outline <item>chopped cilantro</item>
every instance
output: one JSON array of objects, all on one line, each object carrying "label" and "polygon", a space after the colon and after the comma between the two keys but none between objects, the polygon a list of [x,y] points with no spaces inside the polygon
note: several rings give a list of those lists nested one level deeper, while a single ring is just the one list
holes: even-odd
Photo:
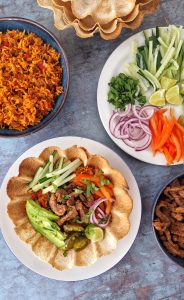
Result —
[{"label": "chopped cilantro", "polygon": [[103,218],[99,220],[98,223],[99,224],[103,224],[107,222],[107,218]]},{"label": "chopped cilantro", "polygon": [[61,201],[63,203],[65,203],[67,200],[71,198],[71,196],[69,195],[63,195]]},{"label": "chopped cilantro", "polygon": [[82,194],[84,191],[80,189],[76,188],[75,187],[74,192],[78,194]]},{"label": "chopped cilantro", "polygon": [[94,209],[90,209],[88,212],[88,213],[85,214],[83,219],[85,223],[88,223],[91,215],[94,213]]},{"label": "chopped cilantro", "polygon": [[108,185],[110,183],[109,179],[107,179],[103,176],[101,174],[100,179],[100,184],[101,186]]},{"label": "chopped cilantro", "polygon": [[116,109],[118,107],[121,111],[125,110],[127,104],[135,104],[136,101],[138,101],[140,105],[144,105],[146,102],[146,97],[141,94],[139,87],[139,82],[133,78],[122,73],[115,77],[112,77],[111,81],[109,84],[110,90],[109,88],[108,97],[108,102],[114,105]]},{"label": "chopped cilantro", "polygon": [[87,181],[86,186],[86,195],[89,196],[95,192],[93,191],[97,191],[100,189],[93,183],[89,183],[91,182]]}]

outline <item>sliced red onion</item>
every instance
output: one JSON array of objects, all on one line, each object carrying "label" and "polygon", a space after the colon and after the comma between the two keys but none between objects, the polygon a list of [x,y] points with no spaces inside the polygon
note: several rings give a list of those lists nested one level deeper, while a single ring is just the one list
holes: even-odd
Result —
[{"label": "sliced red onion", "polygon": [[94,213],[92,216],[92,223],[90,220],[91,223],[98,226],[102,228],[105,228],[109,223],[111,216],[111,215],[108,216],[107,221],[106,223],[99,224],[99,222],[96,217]]},{"label": "sliced red onion", "polygon": [[107,227],[110,221],[111,215],[109,215],[107,219],[107,222],[106,223],[98,224],[99,227],[103,228]]},{"label": "sliced red onion", "polygon": [[[104,228],[109,224],[110,218],[110,214],[108,217],[107,222],[103,224],[99,224],[99,221],[101,220],[97,220],[95,213],[95,211],[98,207],[98,211],[100,208],[97,206],[101,205],[99,204],[108,200],[105,198],[99,198],[99,199],[94,202],[94,203],[90,208],[90,210],[93,210],[93,212],[90,216],[90,223],[94,224],[102,228]],[[106,217],[106,216],[102,210],[100,211],[102,211],[104,215],[101,219],[105,217]],[[102,216],[102,213],[101,214]]]},{"label": "sliced red onion", "polygon": [[123,127],[125,123],[126,122],[119,122],[114,129],[113,135],[117,138],[120,139],[128,138],[129,136],[127,134],[123,134],[121,130],[119,134],[119,129],[120,131],[122,126]]},{"label": "sliced red onion", "polygon": [[127,139],[123,140],[124,143],[132,148],[134,148],[136,152],[137,151],[141,151],[145,149],[150,145],[152,138],[151,136],[147,134],[142,140],[136,141],[134,139],[134,141]]},{"label": "sliced red onion", "polygon": [[98,207],[98,210],[100,214],[101,214],[104,218],[106,215],[100,207]]},{"label": "sliced red onion", "polygon": [[159,108],[149,105],[142,107],[138,105],[128,105],[124,113],[117,111],[112,115],[109,123],[110,129],[111,134],[115,137],[122,140],[128,146],[135,149],[136,151],[140,151],[146,149],[150,145],[152,138],[151,132],[149,128],[149,119],[153,116],[154,111]]},{"label": "sliced red onion", "polygon": [[151,132],[149,128],[149,125],[142,123],[139,119],[139,123],[141,127],[147,134],[151,135]]},{"label": "sliced red onion", "polygon": [[148,120],[153,116],[154,110],[154,108],[149,116],[147,113],[146,116],[142,116],[141,113],[142,112],[143,114],[144,110],[143,112],[142,109],[138,112],[137,111],[134,105],[132,108],[134,115],[135,116],[140,120]]}]

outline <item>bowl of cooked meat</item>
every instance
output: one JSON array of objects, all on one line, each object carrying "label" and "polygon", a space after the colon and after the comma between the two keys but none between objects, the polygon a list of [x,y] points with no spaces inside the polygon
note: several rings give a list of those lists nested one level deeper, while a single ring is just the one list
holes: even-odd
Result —
[{"label": "bowl of cooked meat", "polygon": [[157,241],[160,247],[165,254],[174,262],[183,267],[184,267],[184,175],[182,174],[176,176],[161,190],[157,196],[153,207],[152,216],[152,220],[153,230]]},{"label": "bowl of cooked meat", "polygon": [[67,59],[65,53],[58,40],[44,27],[33,21],[21,18],[1,18],[0,21],[0,137],[16,137],[30,134],[46,126],[59,112],[64,104],[68,89],[69,81],[69,72]]}]

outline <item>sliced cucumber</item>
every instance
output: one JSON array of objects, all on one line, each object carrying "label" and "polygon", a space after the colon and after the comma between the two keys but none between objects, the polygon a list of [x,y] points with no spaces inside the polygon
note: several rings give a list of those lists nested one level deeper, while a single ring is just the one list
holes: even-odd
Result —
[{"label": "sliced cucumber", "polygon": [[[46,177],[51,178],[49,177],[54,177],[62,174],[71,169],[73,169],[73,167],[77,166],[80,161],[80,165],[81,164],[81,160],[79,159],[77,159],[75,160],[60,170],[52,171],[54,172],[48,173],[47,172]],[[74,169],[75,171],[75,168]]]},{"label": "sliced cucumber", "polygon": [[33,180],[29,183],[29,187],[31,188],[35,185],[36,185],[39,180],[41,177],[43,171],[43,167],[39,167],[35,175]]}]

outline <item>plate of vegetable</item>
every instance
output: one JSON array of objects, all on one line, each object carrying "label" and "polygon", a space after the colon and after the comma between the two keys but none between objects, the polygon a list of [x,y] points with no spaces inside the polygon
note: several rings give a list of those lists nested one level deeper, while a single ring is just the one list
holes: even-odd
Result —
[{"label": "plate of vegetable", "polygon": [[20,157],[9,170],[2,185],[1,194],[2,199],[0,208],[1,214],[1,225],[2,233],[8,245],[17,258],[30,269],[44,276],[59,280],[74,281],[86,279],[101,274],[116,264],[129,250],[136,236],[139,227],[141,215],[141,201],[137,184],[131,172],[127,166],[113,151],[99,143],[86,139],[75,137],[63,137],[45,141],[31,148]]},{"label": "plate of vegetable", "polygon": [[184,163],[184,133],[183,106],[184,84],[184,32],[181,26],[170,25],[167,27],[159,27],[140,32],[131,37],[114,50],[103,67],[99,80],[97,92],[97,98],[98,108],[101,120],[105,129],[111,138],[123,151],[136,158],[145,162],[158,165],[172,165]]}]

